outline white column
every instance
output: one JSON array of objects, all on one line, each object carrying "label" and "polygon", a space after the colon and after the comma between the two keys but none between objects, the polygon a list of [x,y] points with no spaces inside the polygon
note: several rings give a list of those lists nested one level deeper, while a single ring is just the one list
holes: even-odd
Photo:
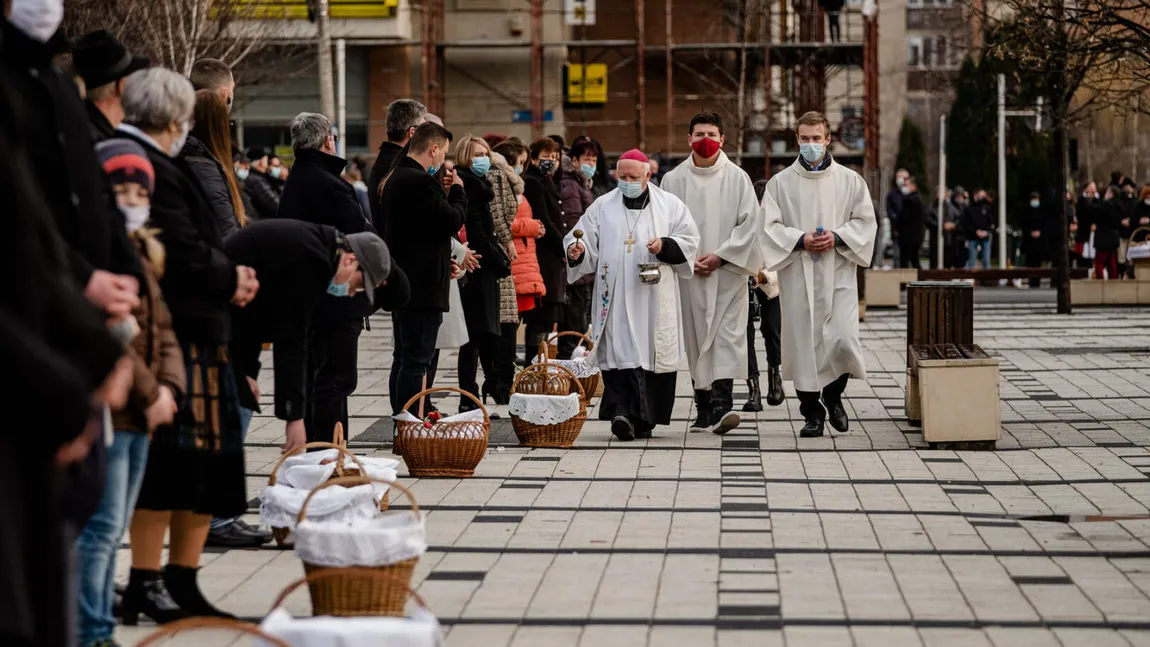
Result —
[{"label": "white column", "polygon": [[999,232],[998,241],[1000,268],[1005,269],[1007,264],[1006,195],[1005,138],[1006,119],[1005,108],[1005,75],[1001,74],[998,77],[998,91],[997,95],[998,105],[998,213],[998,228]]},{"label": "white column", "polygon": [[346,158],[346,140],[347,136],[346,119],[346,40],[340,37],[336,42],[337,116],[337,123],[339,130],[339,138],[337,152],[339,156]]},{"label": "white column", "polygon": [[940,117],[939,146],[939,180],[937,220],[937,251],[936,268],[943,269],[944,249],[944,224],[946,212],[945,193],[947,185],[946,176],[946,126],[947,116],[944,112]]}]

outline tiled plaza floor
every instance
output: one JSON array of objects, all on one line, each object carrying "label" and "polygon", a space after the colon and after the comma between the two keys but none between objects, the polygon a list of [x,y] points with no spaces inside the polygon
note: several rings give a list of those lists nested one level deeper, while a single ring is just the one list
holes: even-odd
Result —
[{"label": "tiled plaza floor", "polygon": [[[617,443],[603,422],[589,421],[574,449],[519,449],[505,420],[493,425],[492,446],[473,479],[404,479],[426,512],[430,549],[416,568],[418,590],[445,625],[448,646],[848,646],[1150,646],[1150,309],[1094,309],[1057,317],[1049,303],[980,305],[976,312],[976,342],[1002,361],[1002,438],[996,452],[931,451],[903,418],[906,310],[869,312],[861,331],[870,381],[852,381],[847,391],[851,433],[810,440],[795,437],[802,423],[789,383],[787,404],[758,415],[725,437],[686,433],[692,413],[689,376],[681,373],[674,425],[647,442]],[[303,573],[293,553],[269,549],[208,552],[202,577],[207,594],[223,608],[255,621],[265,613],[280,588]],[[361,341],[359,390],[352,400],[351,446],[358,451],[391,456],[386,381],[390,360],[390,325],[379,316]],[[283,439],[283,422],[259,416],[248,439],[249,497],[258,497]],[[1027,519],[1054,515],[1111,515],[1137,518],[1107,521]],[[188,635],[172,644],[226,644],[226,638]],[[309,613],[307,593],[297,593],[287,603],[294,613]],[[122,629],[117,637],[133,645],[150,627]],[[441,381],[454,381],[454,354],[442,360]],[[128,551],[123,549],[119,566],[126,576]],[[261,386],[270,393],[273,379],[265,373]]]}]

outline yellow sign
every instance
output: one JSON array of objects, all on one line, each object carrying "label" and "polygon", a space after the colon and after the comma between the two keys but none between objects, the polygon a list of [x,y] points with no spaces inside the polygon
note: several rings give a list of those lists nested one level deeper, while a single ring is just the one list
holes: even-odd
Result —
[{"label": "yellow sign", "polygon": [[[237,18],[246,19],[309,19],[309,0],[219,0],[218,4],[229,5]],[[392,18],[396,17],[400,0],[328,0],[330,17],[336,19]]]},{"label": "yellow sign", "polygon": [[574,104],[605,104],[607,100],[607,86],[608,66],[604,63],[586,64],[570,63],[567,67],[567,102]]}]

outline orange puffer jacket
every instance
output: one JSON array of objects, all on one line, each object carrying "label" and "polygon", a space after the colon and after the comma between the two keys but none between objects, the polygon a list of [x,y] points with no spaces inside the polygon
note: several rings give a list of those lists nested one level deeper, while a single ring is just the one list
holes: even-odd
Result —
[{"label": "orange puffer jacket", "polygon": [[521,313],[535,308],[536,300],[546,295],[546,289],[536,254],[536,238],[541,234],[542,222],[534,219],[529,203],[520,195],[518,199],[518,207],[512,227],[512,234],[518,257],[511,264],[516,291],[518,308]]}]

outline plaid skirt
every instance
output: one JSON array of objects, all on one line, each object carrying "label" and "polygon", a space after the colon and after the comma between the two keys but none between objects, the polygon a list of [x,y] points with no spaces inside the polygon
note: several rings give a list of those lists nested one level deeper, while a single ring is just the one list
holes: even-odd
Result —
[{"label": "plaid skirt", "polygon": [[172,425],[159,428],[153,436],[143,483],[136,508],[150,510],[187,510],[219,517],[235,516],[246,512],[247,505],[240,406],[235,375],[230,365],[226,345],[181,344],[186,366],[187,392]]}]

